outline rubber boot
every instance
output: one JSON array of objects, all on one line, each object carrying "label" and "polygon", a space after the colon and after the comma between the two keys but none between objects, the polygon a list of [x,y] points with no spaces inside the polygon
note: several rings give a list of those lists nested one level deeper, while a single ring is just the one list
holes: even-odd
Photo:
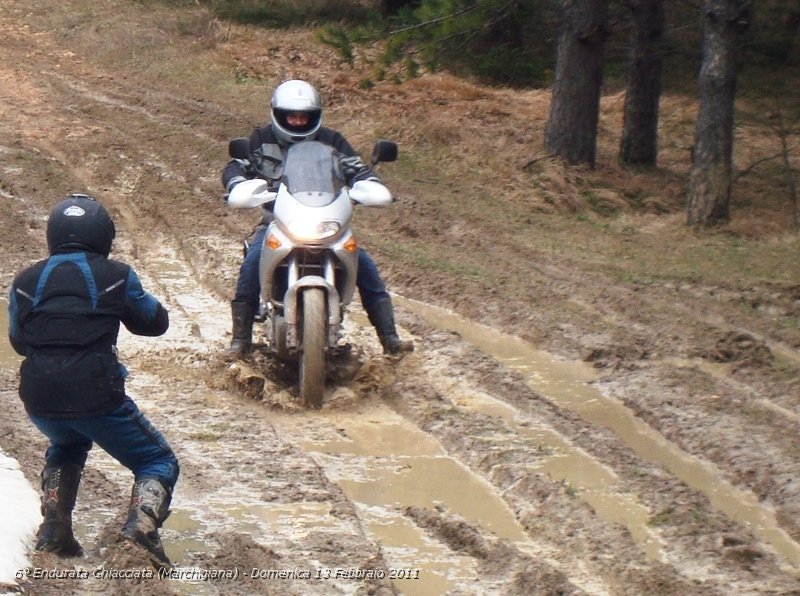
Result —
[{"label": "rubber boot", "polygon": [[232,339],[229,347],[226,351],[225,355],[228,360],[235,360],[240,359],[248,353],[252,346],[252,330],[255,314],[255,308],[251,305],[247,303],[238,301],[231,301],[232,321]]},{"label": "rubber boot", "polygon": [[169,514],[169,505],[171,501],[171,492],[158,478],[141,478],[136,481],[133,486],[127,519],[122,529],[122,535],[147,549],[151,556],[151,560],[157,568],[171,568],[172,564],[164,551],[158,531]]},{"label": "rubber boot", "polygon": [[83,555],[82,548],[73,535],[71,514],[75,505],[82,467],[75,465],[45,468],[42,474],[42,502],[41,511],[44,519],[37,532],[36,550],[50,552],[62,557],[79,557]]},{"label": "rubber boot", "polygon": [[385,354],[400,354],[412,352],[414,348],[413,340],[401,340],[397,332],[395,323],[392,303],[390,298],[384,298],[371,305],[367,310],[367,314],[370,321],[375,328],[383,348]]}]

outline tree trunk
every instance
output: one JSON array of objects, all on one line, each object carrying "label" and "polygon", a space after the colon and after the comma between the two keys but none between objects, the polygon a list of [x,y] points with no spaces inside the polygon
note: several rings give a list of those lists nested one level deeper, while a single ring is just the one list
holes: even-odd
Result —
[{"label": "tree trunk", "polygon": [[655,166],[657,157],[658,118],[661,87],[662,51],[661,43],[664,27],[664,0],[630,0],[629,5],[632,12],[632,22],[628,74],[628,85],[626,95],[622,136],[620,146],[620,158],[623,163],[630,165]]},{"label": "tree trunk", "polygon": [[699,112],[696,126],[692,165],[687,201],[687,224],[711,226],[728,220],[732,165],[734,107],[736,84],[736,49],[738,40],[748,24],[749,4],[748,0],[705,0],[704,12],[703,58],[699,79]]},{"label": "tree trunk", "polygon": [[597,129],[604,59],[605,42],[608,35],[608,0],[564,0],[561,12],[556,68],[550,112],[545,131],[545,149],[551,155],[558,156],[573,164],[583,163],[593,167],[595,163]]}]

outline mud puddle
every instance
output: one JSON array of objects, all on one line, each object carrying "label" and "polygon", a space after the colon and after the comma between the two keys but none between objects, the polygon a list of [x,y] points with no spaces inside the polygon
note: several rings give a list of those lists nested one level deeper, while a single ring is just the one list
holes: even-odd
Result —
[{"label": "mud puddle", "polygon": [[[559,406],[574,412],[588,422],[611,430],[621,441],[646,460],[662,466],[693,489],[706,495],[712,506],[734,520],[748,527],[764,542],[768,544],[793,566],[793,574],[800,570],[800,547],[778,524],[772,510],[760,504],[756,496],[733,486],[720,475],[719,471],[689,455],[638,418],[622,403],[604,395],[589,383],[597,377],[594,369],[582,362],[561,361],[519,339],[474,323],[443,309],[397,296],[395,300],[398,305],[423,318],[432,326],[459,334],[463,339],[522,375],[533,389]],[[598,508],[598,514],[625,523],[651,557],[657,553],[657,543],[647,538],[649,532],[643,526],[647,519],[640,514],[623,513],[625,504],[602,489],[612,478],[596,475],[597,469],[592,463],[588,469],[576,464],[574,458],[572,462],[563,460],[555,467],[579,488],[577,495]],[[591,493],[599,488],[601,498],[594,498]],[[498,404],[490,404],[493,410],[498,412]],[[513,410],[504,413],[513,418]]]},{"label": "mud puddle", "polygon": [[651,512],[637,500],[636,496],[620,490],[619,479],[614,471],[572,443],[553,429],[537,423],[512,406],[493,397],[465,386],[450,384],[445,390],[455,404],[461,407],[502,419],[515,435],[529,439],[539,447],[539,460],[529,466],[530,472],[544,474],[554,482],[563,484],[576,492],[579,497],[592,507],[601,519],[623,525],[644,551],[649,560],[663,560],[662,553],[663,541],[649,524]]},{"label": "mud puddle", "polygon": [[395,585],[403,594],[424,596],[444,593],[455,587],[469,585],[478,579],[474,558],[457,555],[440,543],[432,540],[404,514],[405,507],[443,508],[513,544],[524,551],[541,553],[539,548],[528,539],[513,513],[491,485],[447,455],[438,442],[386,407],[378,405],[352,412],[330,411],[315,414],[313,418],[288,414],[272,414],[269,419],[288,441],[297,440],[305,452],[311,455],[329,478],[340,486],[350,501],[355,504],[367,532],[381,546],[384,556],[393,569],[408,571],[412,579],[395,581]]},{"label": "mud puddle", "polygon": [[[213,341],[223,337],[230,328],[230,320],[229,307],[211,294],[200,290],[194,274],[166,239],[161,239],[146,251],[139,249],[140,257],[146,263],[141,274],[146,285],[152,279],[153,286],[152,291],[166,301],[171,312],[172,321],[169,332],[158,341],[163,345],[164,340],[177,339],[179,343],[191,345],[194,350],[211,350]],[[215,245],[216,238],[202,238],[209,245]]]}]

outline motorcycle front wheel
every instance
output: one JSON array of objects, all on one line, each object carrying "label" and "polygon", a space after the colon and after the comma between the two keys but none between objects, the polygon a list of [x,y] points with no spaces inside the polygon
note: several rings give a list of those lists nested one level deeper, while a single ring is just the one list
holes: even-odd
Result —
[{"label": "motorcycle front wheel", "polygon": [[323,290],[319,288],[309,288],[304,290],[302,298],[303,306],[302,351],[300,359],[299,378],[300,399],[305,407],[321,408],[324,390],[326,368],[325,355],[327,316]]}]

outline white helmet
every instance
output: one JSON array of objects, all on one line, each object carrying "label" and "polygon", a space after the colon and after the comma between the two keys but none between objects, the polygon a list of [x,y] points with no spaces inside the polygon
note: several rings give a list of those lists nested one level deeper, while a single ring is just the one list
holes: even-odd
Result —
[{"label": "white helmet", "polygon": [[[322,103],[320,95],[313,86],[303,80],[290,80],[279,85],[274,91],[271,101],[271,119],[274,132],[280,141],[290,144],[309,139],[313,139],[322,124]],[[301,127],[294,127],[288,124],[286,117],[290,112],[305,112],[309,114],[309,120],[307,124]]]}]

